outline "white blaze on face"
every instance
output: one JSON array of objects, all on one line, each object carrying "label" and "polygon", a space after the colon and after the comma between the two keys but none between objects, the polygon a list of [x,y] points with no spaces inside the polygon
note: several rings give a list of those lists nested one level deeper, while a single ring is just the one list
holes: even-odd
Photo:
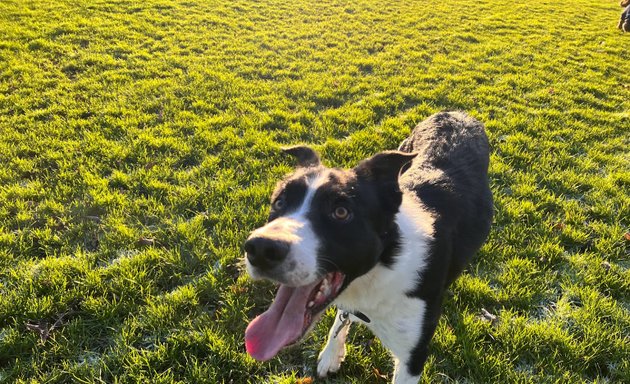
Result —
[{"label": "white blaze on face", "polygon": [[[300,207],[286,215],[277,218],[252,232],[251,236],[283,241],[289,244],[290,250],[284,262],[278,267],[282,272],[282,283],[291,286],[301,286],[310,284],[317,280],[317,252],[319,248],[319,240],[314,232],[311,223],[306,216],[310,210],[315,193],[329,178],[329,171],[323,171],[307,179],[307,191]],[[254,278],[264,277],[247,260],[246,265],[248,273]]]}]

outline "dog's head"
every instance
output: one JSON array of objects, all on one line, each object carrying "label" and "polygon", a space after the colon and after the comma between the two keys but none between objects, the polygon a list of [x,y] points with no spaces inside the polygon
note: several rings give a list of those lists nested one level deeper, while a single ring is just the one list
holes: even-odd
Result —
[{"label": "dog's head", "polygon": [[265,278],[281,283],[276,298],[268,310],[253,321],[246,330],[246,347],[250,355],[259,360],[271,359],[282,348],[298,341],[305,335],[315,321],[352,280],[366,273],[383,260],[385,254],[393,251],[397,244],[392,244],[392,231],[396,231],[394,219],[402,200],[402,193],[399,188],[398,177],[402,166],[414,158],[415,154],[393,151],[382,152],[348,170],[326,168],[321,163],[317,154],[309,147],[300,146],[284,150],[298,159],[298,169],[277,185],[271,199],[271,210],[268,221],[265,225],[253,231],[245,243],[246,265],[249,273],[254,279]]}]

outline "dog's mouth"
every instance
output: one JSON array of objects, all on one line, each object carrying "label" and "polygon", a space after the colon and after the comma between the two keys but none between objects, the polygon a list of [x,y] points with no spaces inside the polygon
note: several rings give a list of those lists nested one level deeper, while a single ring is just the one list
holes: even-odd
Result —
[{"label": "dog's mouth", "polygon": [[268,310],[254,319],[249,325],[245,333],[245,343],[248,354],[257,360],[264,361],[273,358],[282,348],[296,343],[305,336],[311,326],[328,306],[340,293],[345,277],[342,272],[330,272],[317,282],[304,286],[298,287],[280,286],[275,298]]}]

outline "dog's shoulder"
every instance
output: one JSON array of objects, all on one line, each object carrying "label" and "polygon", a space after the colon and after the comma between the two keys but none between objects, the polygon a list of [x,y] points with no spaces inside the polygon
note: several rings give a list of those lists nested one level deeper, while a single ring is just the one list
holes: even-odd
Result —
[{"label": "dog's shoulder", "polygon": [[433,217],[421,204],[413,194],[404,193],[399,212],[394,216],[397,229],[397,247],[395,255],[388,263],[379,263],[371,271],[355,280],[339,298],[338,303],[345,309],[352,311],[356,310],[372,314],[376,312],[385,315],[396,308],[399,304],[401,299],[414,290],[427,263],[427,257],[432,240],[433,222]]}]

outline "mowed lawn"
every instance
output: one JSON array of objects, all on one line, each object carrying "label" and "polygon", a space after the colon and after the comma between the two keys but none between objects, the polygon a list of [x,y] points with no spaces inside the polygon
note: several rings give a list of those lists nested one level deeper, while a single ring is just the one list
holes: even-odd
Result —
[{"label": "mowed lawn", "polygon": [[[70,1],[0,0],[0,383],[310,383],[332,317],[330,312],[305,342],[267,363],[258,363],[245,354],[243,336],[246,323],[269,306],[275,286],[249,280],[241,270],[242,243],[252,229],[266,221],[269,195],[276,181],[292,169],[292,161],[279,153],[282,146],[304,142],[318,149],[329,166],[349,167],[380,150],[395,148],[419,121],[440,110],[462,108],[485,123],[492,147],[490,174],[496,214],[490,238],[466,273],[451,287],[423,376],[422,383],[630,383],[630,36],[615,29],[621,9],[617,0],[533,0],[518,2],[495,0],[348,1],[76,0]],[[391,379],[392,363],[388,353],[365,327],[355,326],[348,339],[348,356],[340,372],[323,383],[384,383]]]}]

